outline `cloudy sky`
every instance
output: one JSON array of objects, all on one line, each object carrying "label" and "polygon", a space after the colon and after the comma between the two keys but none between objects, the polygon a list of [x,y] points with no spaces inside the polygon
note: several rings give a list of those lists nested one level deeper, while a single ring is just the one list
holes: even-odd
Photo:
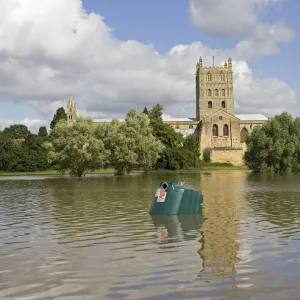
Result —
[{"label": "cloudy sky", "polygon": [[202,55],[204,65],[212,65],[212,52],[215,51],[215,63],[220,64],[232,56],[235,82],[236,113],[260,113],[271,116],[284,110],[296,115],[300,114],[300,107],[298,102],[300,61],[298,57],[300,42],[298,32],[299,27],[300,1],[286,0],[143,0],[118,1],[114,0],[0,0],[0,129],[12,123],[24,123],[34,132],[41,124],[48,126],[57,108],[66,105],[69,94],[74,95],[80,115],[101,118],[123,117],[130,108],[135,107],[140,110],[158,103],[164,106],[166,115],[177,117],[195,117],[195,87],[194,78],[196,61]]}]

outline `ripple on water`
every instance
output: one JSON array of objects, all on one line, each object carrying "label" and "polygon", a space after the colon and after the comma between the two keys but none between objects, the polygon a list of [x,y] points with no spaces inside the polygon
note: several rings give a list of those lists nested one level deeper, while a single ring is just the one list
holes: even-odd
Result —
[{"label": "ripple on water", "polygon": [[[266,176],[237,171],[217,172],[129,176],[124,178],[106,177],[93,177],[81,179],[60,178],[4,180],[0,180],[0,299],[76,299],[260,299],[296,299],[300,293],[299,257],[300,240],[299,227],[300,199],[299,176]],[[149,216],[147,212],[156,186],[161,180],[183,181],[202,190],[205,202],[200,215],[159,217]]]}]

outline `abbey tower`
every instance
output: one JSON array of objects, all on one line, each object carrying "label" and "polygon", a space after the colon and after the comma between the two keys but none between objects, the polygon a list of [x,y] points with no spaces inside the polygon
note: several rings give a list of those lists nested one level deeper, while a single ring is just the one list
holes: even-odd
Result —
[{"label": "abbey tower", "polygon": [[196,117],[198,121],[202,120],[204,117],[208,116],[217,111],[221,109],[233,115],[234,113],[234,104],[233,83],[233,79],[232,62],[230,57],[227,62],[229,63],[225,62],[223,67],[203,67],[201,56],[196,65]]}]

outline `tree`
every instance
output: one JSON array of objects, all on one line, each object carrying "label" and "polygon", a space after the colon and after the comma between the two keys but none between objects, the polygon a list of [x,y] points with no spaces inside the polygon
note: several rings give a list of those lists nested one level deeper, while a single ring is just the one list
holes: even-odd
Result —
[{"label": "tree", "polygon": [[246,165],[255,172],[261,173],[262,172],[272,172],[277,173],[294,172],[300,170],[300,118],[293,119],[291,115],[285,112],[283,114],[277,115],[272,119],[267,121],[262,127],[256,127],[246,141],[247,149],[244,156]]},{"label": "tree", "polygon": [[205,150],[204,148],[203,155],[203,161],[208,163],[211,162],[211,149],[207,148]]},{"label": "tree", "polygon": [[16,170],[15,166],[18,164],[20,155],[21,155],[21,145],[15,143],[12,138],[5,134],[1,133],[0,134],[0,170],[3,171],[12,172]]},{"label": "tree", "polygon": [[21,154],[19,155],[19,159],[15,166],[15,170],[19,172],[34,172],[41,171],[45,170],[49,168],[49,164],[47,160],[47,151],[43,146],[44,138],[40,136],[35,134],[31,134],[26,138],[25,142],[21,144]]},{"label": "tree", "polygon": [[147,107],[145,107],[143,111],[143,113],[149,115],[149,113]]},{"label": "tree", "polygon": [[20,142],[13,139],[8,135],[1,133],[0,136],[0,170],[8,172],[30,172],[41,171],[46,169],[50,166],[47,162],[47,152],[42,146],[44,139],[39,136],[34,134],[30,134],[25,140]]},{"label": "tree", "polygon": [[175,131],[175,129],[169,125],[163,122],[163,108],[160,104],[156,104],[149,112],[150,124],[153,130],[153,135],[161,141],[165,147],[165,149],[155,165],[155,169],[169,169],[173,170],[186,169],[198,167],[200,163],[199,155],[199,142],[195,135],[190,135],[184,138],[182,134]]},{"label": "tree", "polygon": [[13,139],[26,139],[31,133],[26,125],[20,124],[13,124],[15,125],[11,125],[3,130],[3,134],[4,134]]},{"label": "tree", "polygon": [[124,122],[122,123],[116,120],[113,121],[109,124],[99,124],[97,131],[97,137],[104,141],[105,147],[111,151],[110,162],[115,166],[117,175],[129,174],[134,168],[143,168],[144,171],[148,172],[156,162],[160,154],[164,148],[163,144],[152,134],[149,117],[145,113],[140,113],[135,109],[131,109],[127,114]]},{"label": "tree", "polygon": [[173,148],[182,145],[183,141],[183,136],[182,134],[177,132],[169,125],[163,122],[163,117],[162,119],[163,112],[163,108],[160,104],[156,104],[149,113],[150,123],[151,128],[152,127],[153,131],[153,135],[159,139],[166,147],[170,147]]},{"label": "tree", "polygon": [[74,122],[69,123],[65,120],[61,120],[54,128],[52,132],[52,140],[44,143],[44,147],[48,150],[48,163],[57,162],[61,171],[64,172],[69,169],[71,174],[80,177],[90,170],[91,171],[101,168],[105,163],[108,157],[109,151],[105,149],[102,140],[95,138],[95,127],[91,119],[79,118]]},{"label": "tree", "polygon": [[38,135],[41,137],[47,137],[48,135],[47,128],[45,126],[41,126],[39,129]]},{"label": "tree", "polygon": [[67,113],[66,113],[64,108],[62,107],[60,107],[60,109],[59,107],[54,115],[52,120],[50,124],[50,129],[53,130],[56,124],[61,120],[67,120]]}]

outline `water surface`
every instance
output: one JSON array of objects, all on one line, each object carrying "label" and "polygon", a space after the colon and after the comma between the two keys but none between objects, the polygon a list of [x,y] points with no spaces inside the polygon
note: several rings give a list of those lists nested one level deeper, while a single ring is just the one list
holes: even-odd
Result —
[{"label": "water surface", "polygon": [[[134,175],[127,177],[95,176],[79,179],[64,177],[21,177],[0,178],[0,299],[53,299],[60,300],[113,299],[235,299],[244,300],[299,299],[300,289],[300,236],[299,231],[300,209],[300,175],[275,176],[257,175],[242,171],[215,171],[203,173]],[[182,181],[201,190],[204,195],[204,209],[199,215],[161,217],[150,217],[148,212],[156,187],[162,180]]]}]

